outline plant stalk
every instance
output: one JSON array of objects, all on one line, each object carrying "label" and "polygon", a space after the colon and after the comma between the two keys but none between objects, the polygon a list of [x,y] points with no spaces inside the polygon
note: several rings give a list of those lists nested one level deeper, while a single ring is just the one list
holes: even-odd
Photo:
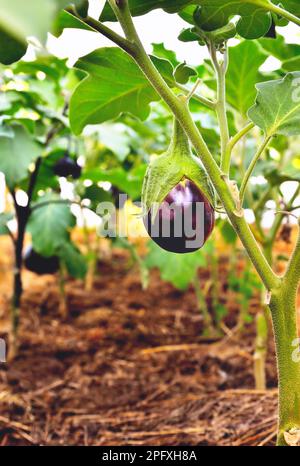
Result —
[{"label": "plant stalk", "polygon": [[269,2],[267,7],[269,10],[270,11],[276,14],[280,17],[280,16],[297,25],[300,26],[300,18],[299,18],[293,14],[286,10],[270,2]]},{"label": "plant stalk", "polygon": [[277,363],[278,368],[279,400],[279,419],[277,445],[287,445],[286,434],[293,429],[300,429],[300,370],[299,341],[297,325],[296,300],[296,290],[291,290],[290,287],[285,287],[280,291],[274,292],[270,304],[270,308],[272,313],[273,325],[275,339]]}]

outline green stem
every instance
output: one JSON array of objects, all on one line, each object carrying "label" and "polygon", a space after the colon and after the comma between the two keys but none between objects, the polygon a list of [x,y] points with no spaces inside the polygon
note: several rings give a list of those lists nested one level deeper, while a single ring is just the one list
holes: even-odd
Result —
[{"label": "green stem", "polygon": [[299,346],[299,341],[297,328],[296,307],[296,293],[295,289],[291,290],[290,287],[285,287],[281,290],[273,293],[270,305],[272,315],[276,349],[278,371],[279,389],[279,421],[277,445],[287,445],[284,434],[292,429],[300,429],[300,373]]},{"label": "green stem", "polygon": [[241,185],[240,192],[240,197],[241,203],[242,205],[245,194],[246,188],[249,180],[256,165],[256,164],[264,151],[268,145],[271,139],[271,137],[266,137],[261,145],[258,149],[249,166],[246,172]]},{"label": "green stem", "polygon": [[120,23],[124,29],[129,34],[128,36],[136,45],[136,49],[133,57],[151,84],[168,106],[178,120],[188,136],[200,158],[218,194],[231,221],[263,282],[268,290],[275,288],[280,285],[280,280],[272,270],[261,251],[243,215],[237,212],[235,200],[223,174],[214,159],[194,122],[187,106],[182,100],[177,98],[156,69],[145,51],[136,33],[128,7],[127,3],[123,6],[122,10],[117,7],[113,0],[109,1],[118,18]]},{"label": "green stem", "polygon": [[229,174],[229,170],[230,164],[228,160],[227,153],[227,148],[229,141],[229,132],[227,116],[226,105],[226,75],[228,64],[228,54],[227,47],[224,54],[224,58],[222,64],[218,61],[216,49],[213,43],[209,43],[208,45],[214,67],[216,73],[217,81],[217,98],[216,109],[219,125],[220,130],[221,150],[221,169],[224,174]]},{"label": "green stem", "polygon": [[68,9],[68,13],[73,16],[79,21],[89,26],[93,31],[101,33],[105,37],[112,41],[125,51],[130,54],[133,52],[132,45],[130,41],[124,38],[109,28],[99,21],[95,19],[88,16],[84,18],[80,17],[77,13],[75,9]]},{"label": "green stem", "polygon": [[230,139],[227,145],[226,149],[226,153],[224,159],[224,166],[223,168],[225,173],[229,175],[230,166],[231,162],[231,156],[233,149],[240,140],[250,131],[255,127],[254,123],[249,123],[241,130],[234,136]]},{"label": "green stem", "polygon": [[294,23],[299,26],[300,26],[300,18],[299,18],[293,14],[286,10],[270,2],[269,2],[267,7],[269,11],[270,11]]},{"label": "green stem", "polygon": [[[216,102],[214,102],[207,98],[196,93],[193,93],[191,97],[191,99],[193,99],[212,109],[215,109],[216,107]],[[179,83],[176,83],[176,88],[184,92],[185,95],[188,95],[190,91],[184,86]]]}]

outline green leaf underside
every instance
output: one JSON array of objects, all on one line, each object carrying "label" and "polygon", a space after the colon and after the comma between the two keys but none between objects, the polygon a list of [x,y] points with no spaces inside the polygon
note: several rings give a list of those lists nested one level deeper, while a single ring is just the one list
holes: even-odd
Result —
[{"label": "green leaf underside", "polygon": [[289,136],[300,134],[300,72],[288,73],[283,79],[261,83],[256,86],[258,92],[255,105],[249,110],[248,114],[250,119],[265,132],[266,136],[271,136],[278,134]]},{"label": "green leaf underside", "polygon": [[144,76],[132,59],[124,52],[118,48],[103,48],[93,52],[77,62],[76,67],[88,73],[88,75],[78,86],[73,93],[70,104],[70,121],[72,129],[75,134],[79,134],[87,124],[97,124],[117,118],[123,112],[129,112],[144,121],[148,116],[150,111],[150,102],[159,100],[157,93],[152,89]]},{"label": "green leaf underside", "polygon": [[[55,255],[61,246],[65,243],[69,241],[69,231],[71,227],[75,226],[75,218],[70,210],[70,206],[66,204],[50,203],[34,210],[33,211],[28,222],[28,230],[32,236],[32,241],[34,249],[39,253],[45,256],[50,256]],[[39,199],[37,203],[51,201],[60,199],[58,195],[48,194]]]},{"label": "green leaf underside", "polygon": [[73,243],[69,242],[64,242],[60,247],[58,251],[58,255],[61,261],[65,266],[67,270],[68,274],[74,278],[83,279],[87,272],[87,268],[86,261],[84,257],[79,250]]},{"label": "green leaf underside", "polygon": [[0,169],[5,175],[6,182],[9,188],[13,189],[22,179],[26,177],[30,163],[34,162],[41,154],[41,147],[33,140],[31,135],[25,130],[23,126],[17,124],[7,128],[5,134],[3,131],[0,137]]}]

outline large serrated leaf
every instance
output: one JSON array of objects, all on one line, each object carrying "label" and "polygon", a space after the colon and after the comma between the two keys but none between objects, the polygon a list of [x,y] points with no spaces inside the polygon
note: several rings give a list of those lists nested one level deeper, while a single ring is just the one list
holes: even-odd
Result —
[{"label": "large serrated leaf", "polygon": [[16,124],[2,130],[0,137],[0,171],[4,173],[7,185],[11,189],[26,176],[29,166],[34,160],[41,155],[41,148],[33,139],[31,135],[20,125]]},{"label": "large serrated leaf", "polygon": [[37,208],[34,209],[29,219],[28,230],[32,236],[32,242],[34,249],[39,253],[45,256],[54,256],[63,244],[69,241],[69,229],[75,225],[75,218],[71,212],[70,205],[56,202],[60,200],[59,196],[51,194],[48,194],[39,199],[35,206],[41,203],[46,203]]},{"label": "large serrated leaf", "polygon": [[198,24],[203,30],[211,31],[225,26],[233,16],[237,15],[241,17],[237,25],[237,32],[242,36],[249,39],[257,38],[263,36],[269,29],[271,25],[271,16],[268,10],[268,0],[263,0],[259,1],[253,0],[243,0],[239,1],[233,0],[198,0],[194,2],[201,6],[201,12]]},{"label": "large serrated leaf", "polygon": [[263,79],[259,71],[260,66],[264,63],[267,58],[267,54],[261,50],[256,43],[249,41],[245,41],[234,47],[229,47],[229,66],[226,78],[227,96],[228,102],[243,115],[246,115],[248,110],[254,104],[256,93],[255,84]]},{"label": "large serrated leaf", "polygon": [[131,58],[124,52],[118,48],[103,48],[93,52],[87,56],[82,58],[77,62],[76,67],[89,74],[76,88],[71,98],[70,105],[70,121],[72,129],[75,134],[80,134],[84,127],[89,124],[97,124],[117,118],[123,112],[128,112],[138,117],[143,120],[146,119],[150,111],[150,102],[159,100],[159,97],[149,84],[143,74]]},{"label": "large serrated leaf", "polygon": [[288,136],[300,134],[300,72],[294,72],[286,75],[283,79],[261,83],[256,86],[258,92],[255,105],[248,112],[249,118],[264,131],[267,136],[271,136],[278,134]]}]

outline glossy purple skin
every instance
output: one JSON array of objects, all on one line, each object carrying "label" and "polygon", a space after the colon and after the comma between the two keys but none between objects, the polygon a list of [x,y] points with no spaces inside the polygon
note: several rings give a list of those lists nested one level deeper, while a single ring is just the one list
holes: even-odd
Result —
[{"label": "glossy purple skin", "polygon": [[154,222],[151,222],[151,209],[144,218],[144,223],[150,237],[163,249],[174,253],[188,253],[196,251],[202,247],[210,235],[214,227],[215,219],[214,210],[208,200],[195,184],[189,180],[185,180],[174,187],[166,197],[160,206],[155,218]]},{"label": "glossy purple skin", "polygon": [[74,180],[80,177],[81,173],[81,167],[73,159],[66,155],[57,162],[54,166],[54,172],[57,176],[64,177],[72,176]]},{"label": "glossy purple skin", "polygon": [[23,259],[25,267],[29,270],[39,275],[52,274],[56,273],[59,268],[59,258],[55,256],[47,257],[42,256],[33,249],[31,245],[25,251]]}]

